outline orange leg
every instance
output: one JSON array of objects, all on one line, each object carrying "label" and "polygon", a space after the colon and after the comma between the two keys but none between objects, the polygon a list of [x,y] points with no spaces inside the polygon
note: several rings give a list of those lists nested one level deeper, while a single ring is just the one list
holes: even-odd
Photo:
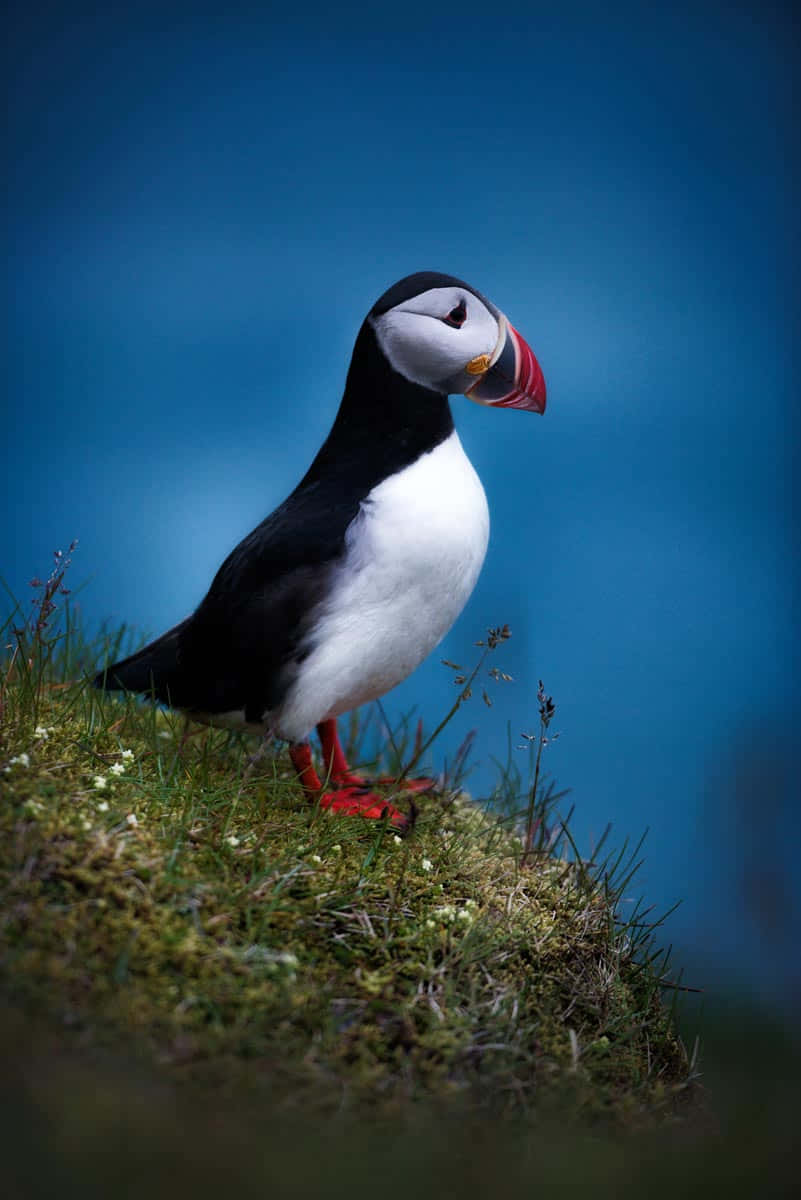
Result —
[{"label": "orange leg", "polygon": [[[318,724],[317,729],[321,744],[326,772],[331,783],[337,786],[344,786],[356,788],[370,788],[371,782],[384,786],[390,786],[397,781],[391,777],[385,776],[372,781],[353,773],[348,766],[338,735],[336,719],[331,718]],[[428,790],[435,786],[435,780],[430,778],[403,779],[401,786],[404,791],[419,792]]]},{"label": "orange leg", "polygon": [[291,759],[304,789],[308,794],[319,801],[321,807],[337,812],[379,820],[387,813],[391,824],[399,829],[406,829],[410,823],[408,817],[383,798],[363,787],[343,786],[332,792],[325,792],[321,781],[313,765],[309,743],[291,743],[289,750]]},{"label": "orange leg", "polygon": [[346,760],[338,735],[336,719],[328,719],[317,725],[317,732],[320,740],[326,773],[331,783],[337,786],[368,787],[367,780],[351,772]]}]

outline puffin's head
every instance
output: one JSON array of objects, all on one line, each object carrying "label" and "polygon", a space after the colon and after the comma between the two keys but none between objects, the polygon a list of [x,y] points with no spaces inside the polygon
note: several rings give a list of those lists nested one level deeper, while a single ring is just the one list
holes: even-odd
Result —
[{"label": "puffin's head", "polygon": [[378,300],[366,318],[374,330],[382,352],[394,370],[412,382],[442,394],[462,394],[479,403],[494,407],[519,408],[544,414],[546,403],[546,391],[543,373],[530,347],[504,316],[486,297],[456,278],[434,272],[418,272],[397,282]]}]

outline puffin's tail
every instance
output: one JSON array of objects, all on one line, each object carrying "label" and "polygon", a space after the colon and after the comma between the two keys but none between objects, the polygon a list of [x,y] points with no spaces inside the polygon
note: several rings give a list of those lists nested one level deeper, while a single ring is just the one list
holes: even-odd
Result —
[{"label": "puffin's tail", "polygon": [[125,690],[148,694],[165,703],[169,703],[169,696],[175,682],[179,666],[178,649],[180,636],[190,618],[186,619],[134,654],[116,663],[107,666],[96,675],[93,681],[94,686],[106,690]]}]

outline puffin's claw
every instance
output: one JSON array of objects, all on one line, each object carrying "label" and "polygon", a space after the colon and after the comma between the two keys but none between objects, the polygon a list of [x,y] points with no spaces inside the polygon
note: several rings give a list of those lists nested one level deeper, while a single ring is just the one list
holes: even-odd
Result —
[{"label": "puffin's claw", "polygon": [[[305,792],[323,808],[332,811],[374,819],[381,819],[387,814],[393,827],[404,832],[410,825],[410,819],[389,801],[371,790],[362,782],[359,786],[349,785],[338,786],[335,791],[326,791],[327,784],[322,783],[313,765],[309,743],[293,743],[290,747],[290,756]],[[339,780],[332,780],[336,785],[342,778],[341,774]]]},{"label": "puffin's claw", "polygon": [[352,788],[344,787],[333,793],[327,792],[322,794],[319,801],[320,807],[336,812],[378,820],[388,816],[393,827],[404,832],[410,823],[408,817],[383,797],[377,794],[361,788]]}]

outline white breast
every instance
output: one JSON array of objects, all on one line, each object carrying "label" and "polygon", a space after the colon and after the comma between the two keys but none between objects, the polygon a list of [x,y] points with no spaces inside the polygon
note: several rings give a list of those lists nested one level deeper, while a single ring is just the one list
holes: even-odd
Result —
[{"label": "white breast", "polygon": [[368,495],[346,535],[346,556],[316,625],[313,650],[306,659],[280,710],[270,715],[270,722],[279,736],[300,741],[319,720],[338,715],[382,695],[409,675],[441,640],[461,612],[476,583],[485,556],[489,531],[489,516],[483,488],[455,433],[407,468],[382,482]]}]

